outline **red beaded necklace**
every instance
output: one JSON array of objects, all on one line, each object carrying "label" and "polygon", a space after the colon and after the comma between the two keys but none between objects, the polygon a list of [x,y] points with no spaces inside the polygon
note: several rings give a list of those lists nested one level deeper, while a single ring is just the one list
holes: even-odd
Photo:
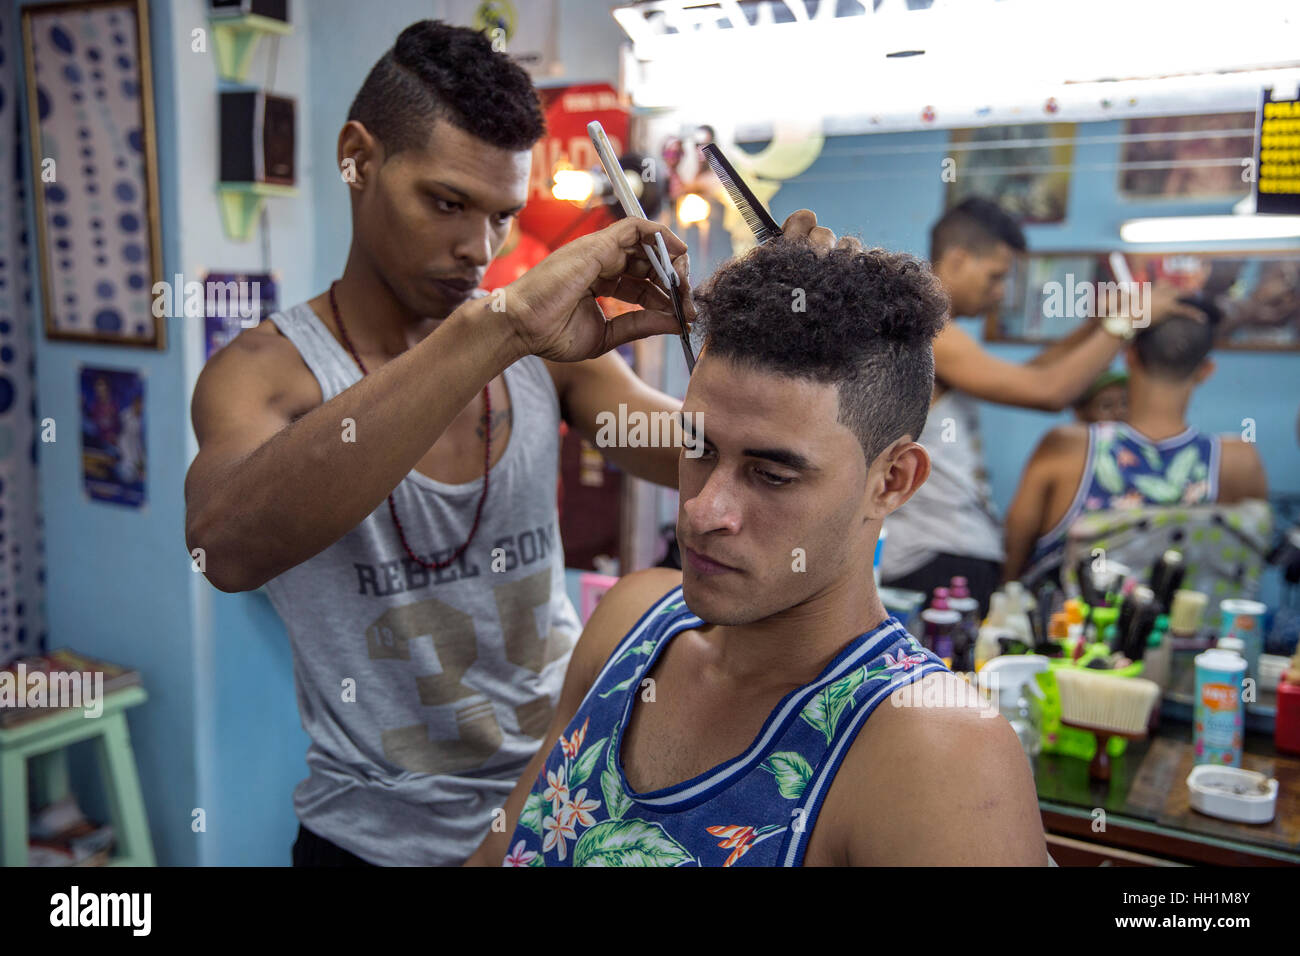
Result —
[{"label": "red beaded necklace", "polygon": [[[465,542],[445,562],[426,562],[414,553],[408,542],[397,512],[392,493],[387,498],[391,515],[401,542],[408,556],[414,561],[430,570],[441,570],[447,568],[463,554],[471,542],[477,530],[488,491],[491,453],[491,408],[489,385],[483,391],[485,410],[485,445],[483,486],[469,535]],[[329,289],[329,299],[334,318],[344,342],[364,377],[368,372],[352,344],[342,320],[335,296],[335,281]]]}]

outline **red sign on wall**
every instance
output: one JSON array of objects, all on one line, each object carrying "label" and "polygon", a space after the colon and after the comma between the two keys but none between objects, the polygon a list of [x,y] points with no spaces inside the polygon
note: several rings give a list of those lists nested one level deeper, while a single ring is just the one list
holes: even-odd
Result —
[{"label": "red sign on wall", "polygon": [[554,199],[551,193],[554,171],[562,162],[578,170],[598,169],[600,164],[587,132],[587,124],[594,120],[600,121],[616,153],[620,155],[626,150],[629,128],[628,112],[620,104],[617,92],[607,84],[584,84],[539,90],[547,124],[547,134],[534,146],[528,203],[519,219],[519,227],[552,250],[575,237],[589,233],[608,224],[613,220],[601,210],[585,211],[574,203]]}]

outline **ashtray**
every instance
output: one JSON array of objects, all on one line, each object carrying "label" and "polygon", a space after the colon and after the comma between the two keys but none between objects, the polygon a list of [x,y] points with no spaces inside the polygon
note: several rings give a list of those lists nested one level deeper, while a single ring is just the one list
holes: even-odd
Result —
[{"label": "ashtray", "polygon": [[1278,781],[1261,773],[1233,767],[1206,764],[1195,766],[1187,778],[1190,806],[1208,815],[1243,823],[1268,823],[1275,817]]}]

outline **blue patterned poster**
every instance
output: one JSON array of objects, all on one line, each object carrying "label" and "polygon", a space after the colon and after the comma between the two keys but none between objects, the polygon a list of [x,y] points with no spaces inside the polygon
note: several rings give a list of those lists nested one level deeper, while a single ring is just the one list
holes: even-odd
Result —
[{"label": "blue patterned poster", "polygon": [[135,371],[87,367],[80,369],[80,393],[83,485],[86,492],[92,499],[140,507],[145,500],[146,470],[144,400],[144,381]]},{"label": "blue patterned poster", "polygon": [[162,276],[148,42],[147,9],[142,0],[110,0],[92,3],[25,7],[23,14],[32,151],[31,164],[36,203],[42,300],[47,337],[164,348],[165,321],[153,316],[153,285]]}]

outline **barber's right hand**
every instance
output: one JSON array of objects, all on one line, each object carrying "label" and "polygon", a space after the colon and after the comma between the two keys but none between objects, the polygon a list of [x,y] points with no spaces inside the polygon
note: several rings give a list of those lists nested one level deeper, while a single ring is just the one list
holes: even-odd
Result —
[{"label": "barber's right hand", "polygon": [[[680,278],[680,291],[685,318],[689,323],[696,317],[689,291],[689,267],[686,244],[663,225],[642,219],[625,218],[595,233],[578,238],[556,250],[514,282],[504,288],[504,309],[526,352],[554,361],[573,362],[594,358],[622,344],[656,334],[677,334],[678,328],[672,306],[642,248],[642,242],[656,248],[654,233],[662,233],[673,267]],[[606,295],[642,307],[607,320],[595,299]]]},{"label": "barber's right hand", "polygon": [[1179,316],[1203,322],[1207,320],[1205,313],[1194,305],[1179,301],[1183,297],[1190,295],[1193,290],[1166,281],[1152,283],[1149,303],[1145,316],[1135,316],[1135,327],[1140,328],[1156,325],[1168,318]]}]

